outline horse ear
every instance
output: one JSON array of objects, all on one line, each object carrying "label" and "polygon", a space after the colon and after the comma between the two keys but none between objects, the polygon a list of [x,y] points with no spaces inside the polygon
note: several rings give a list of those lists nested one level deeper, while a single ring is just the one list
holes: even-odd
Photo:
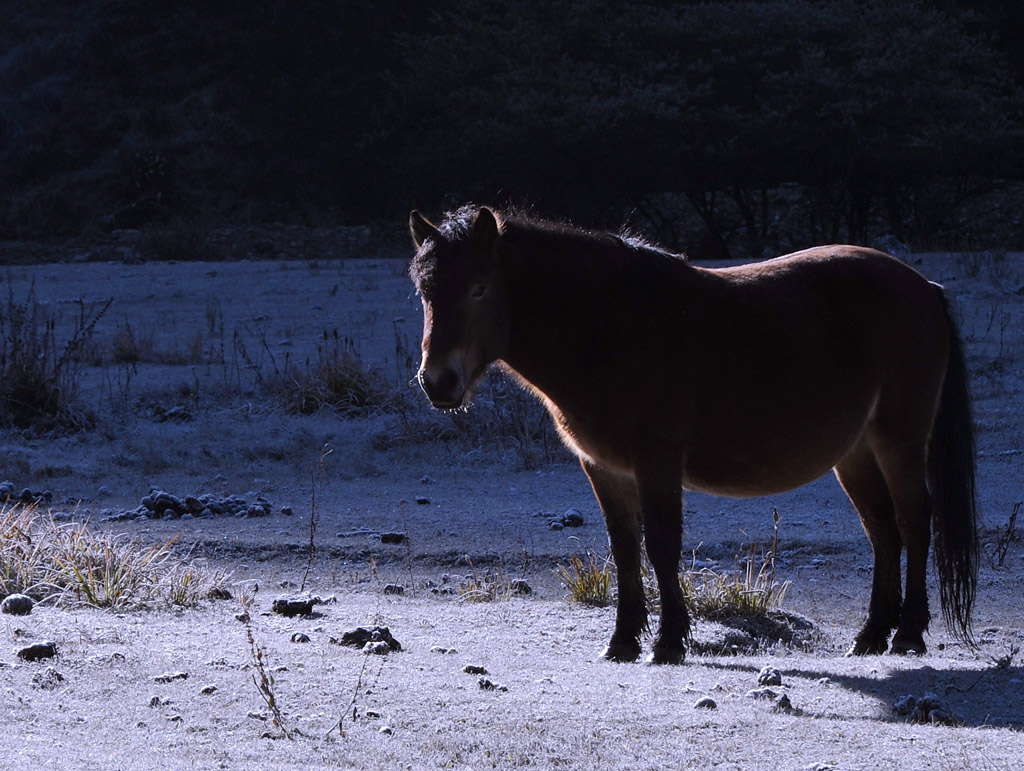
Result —
[{"label": "horse ear", "polygon": [[413,210],[410,214],[409,221],[410,231],[416,248],[419,248],[427,238],[436,235],[437,229],[434,225],[427,220],[417,211]]},{"label": "horse ear", "polygon": [[490,249],[500,234],[502,225],[499,215],[487,207],[481,207],[472,225],[472,237],[479,247],[486,249]]}]

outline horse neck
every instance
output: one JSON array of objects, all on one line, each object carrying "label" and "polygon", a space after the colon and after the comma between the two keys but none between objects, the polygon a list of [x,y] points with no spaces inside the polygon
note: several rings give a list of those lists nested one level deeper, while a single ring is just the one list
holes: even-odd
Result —
[{"label": "horse neck", "polygon": [[606,299],[609,272],[613,269],[614,256],[602,253],[615,248],[602,243],[587,252],[587,244],[565,235],[552,236],[547,244],[542,236],[530,234],[504,255],[503,269],[510,307],[509,343],[503,362],[558,404],[573,396],[582,366],[587,366],[586,355],[592,344],[586,337],[594,332],[587,322],[589,314],[600,313],[599,307]]}]

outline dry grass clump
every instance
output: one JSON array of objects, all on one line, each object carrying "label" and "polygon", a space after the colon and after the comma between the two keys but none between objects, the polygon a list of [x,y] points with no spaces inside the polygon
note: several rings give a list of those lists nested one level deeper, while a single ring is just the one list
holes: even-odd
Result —
[{"label": "dry grass clump", "polygon": [[318,346],[315,360],[307,360],[302,367],[287,359],[283,368],[270,376],[261,378],[265,388],[282,403],[287,411],[296,414],[310,415],[330,408],[344,416],[354,416],[398,409],[404,397],[380,371],[365,362],[356,350],[353,341],[346,337],[340,337],[336,331],[331,335],[325,331],[322,342]]},{"label": "dry grass clump", "polygon": [[81,300],[71,333],[65,340],[58,342],[55,321],[36,300],[34,283],[23,302],[17,301],[9,284],[6,302],[0,303],[0,424],[22,429],[70,431],[91,427],[92,417],[77,405],[83,349],[91,338],[96,324],[109,308],[113,299],[89,308]]},{"label": "dry grass clump", "polygon": [[123,534],[115,535],[95,532],[86,522],[59,523],[37,506],[0,506],[0,594],[22,593],[39,600],[46,600],[62,605],[118,609],[142,608],[155,604],[184,607],[193,606],[223,586],[228,576],[176,558],[171,550],[176,538],[148,547]]},{"label": "dry grass clump", "polygon": [[[733,574],[719,572],[710,568],[690,569],[680,574],[679,580],[690,611],[696,617],[715,619],[737,616],[764,616],[780,608],[790,582],[778,582],[776,578],[776,556],[778,548],[778,530],[779,516],[776,510],[773,514],[775,529],[774,540],[769,550],[757,559],[752,551],[743,559],[741,572]],[[610,558],[600,558],[588,550],[586,563],[577,555],[571,555],[569,566],[558,565],[555,572],[568,591],[570,600],[588,605],[605,606],[612,602],[611,579],[612,567]],[[651,568],[645,563],[641,571],[648,603],[657,604],[659,595]]]},{"label": "dry grass clump", "polygon": [[612,587],[612,566],[610,557],[600,558],[588,550],[586,563],[576,554],[571,555],[569,566],[557,565],[555,573],[568,591],[571,599],[581,604],[602,607],[610,604],[613,600]]}]

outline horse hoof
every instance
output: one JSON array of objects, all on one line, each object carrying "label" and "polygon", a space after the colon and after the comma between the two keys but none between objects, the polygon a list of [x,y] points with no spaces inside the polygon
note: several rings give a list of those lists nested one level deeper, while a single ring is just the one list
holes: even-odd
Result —
[{"label": "horse hoof", "polygon": [[684,663],[686,651],[685,647],[669,647],[655,646],[652,653],[647,658],[647,663],[651,665],[679,665]]},{"label": "horse hoof", "polygon": [[885,653],[887,646],[886,640],[869,639],[865,640],[860,639],[856,639],[853,645],[848,651],[846,655],[849,657],[856,656],[879,655]]},{"label": "horse hoof", "polygon": [[620,644],[612,643],[603,651],[602,656],[605,660],[623,663],[633,662],[639,657],[641,650],[639,644],[632,645],[628,644]]},{"label": "horse hoof", "polygon": [[928,651],[923,639],[915,639],[901,638],[898,636],[893,640],[890,652],[896,655],[904,655],[919,656],[923,655]]}]

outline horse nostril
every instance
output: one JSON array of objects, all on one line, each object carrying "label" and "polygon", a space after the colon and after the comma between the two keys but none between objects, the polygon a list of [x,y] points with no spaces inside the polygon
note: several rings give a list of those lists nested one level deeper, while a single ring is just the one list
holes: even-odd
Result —
[{"label": "horse nostril", "polygon": [[436,405],[449,405],[461,401],[462,391],[461,379],[458,372],[451,368],[446,367],[438,370],[424,369],[420,375],[420,385],[430,401]]}]

